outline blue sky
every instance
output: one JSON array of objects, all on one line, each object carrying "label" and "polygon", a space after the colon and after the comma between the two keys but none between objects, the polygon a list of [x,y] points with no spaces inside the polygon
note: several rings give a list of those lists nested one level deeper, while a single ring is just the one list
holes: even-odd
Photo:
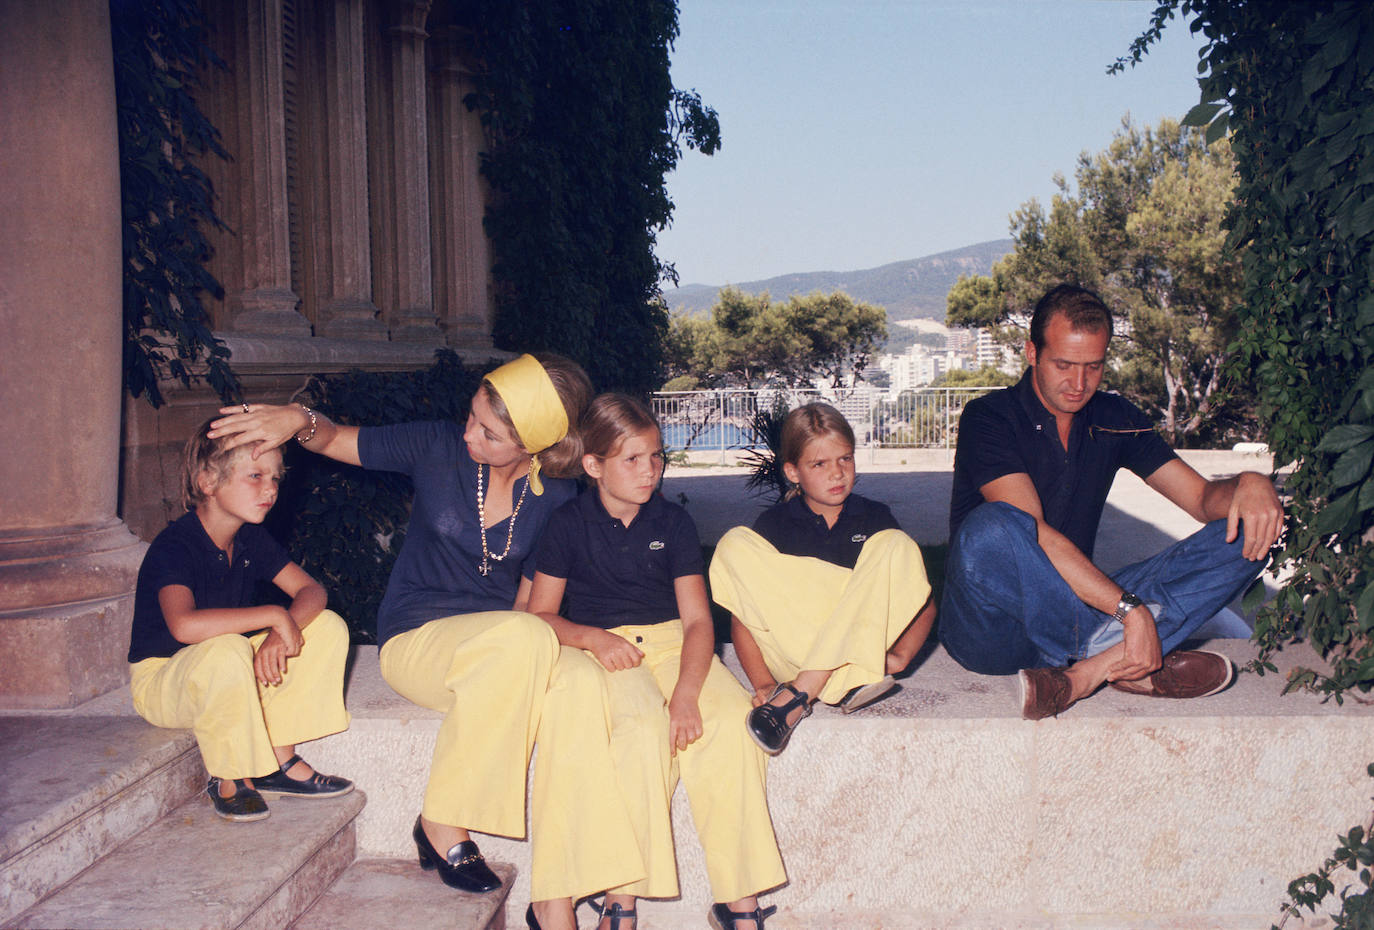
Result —
[{"label": "blue sky", "polygon": [[1055,171],[1071,177],[1079,152],[1104,149],[1126,112],[1140,125],[1180,117],[1197,101],[1196,66],[1201,41],[1177,18],[1140,66],[1110,77],[1104,71],[1149,23],[1151,0],[679,0],[681,34],[671,60],[675,87],[697,90],[719,112],[724,146],[711,158],[687,150],[667,186],[676,205],[673,226],[659,234],[659,258],[676,264],[683,283],[724,284],[794,272],[861,269],[923,256],[1008,235],[1008,215],[1032,195],[1048,204]]}]

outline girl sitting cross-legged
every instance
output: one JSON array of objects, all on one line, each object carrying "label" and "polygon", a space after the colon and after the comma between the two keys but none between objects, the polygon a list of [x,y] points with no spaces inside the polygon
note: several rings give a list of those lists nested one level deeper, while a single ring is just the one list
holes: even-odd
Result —
[{"label": "girl sitting cross-legged", "polygon": [[601,906],[600,930],[634,930],[637,897],[674,897],[678,891],[669,807],[679,773],[687,791],[715,901],[707,917],[717,930],[760,930],[775,907],[760,909],[756,895],[786,881],[766,802],[766,758],[745,734],[744,719],[750,698],[716,657],[699,541],[693,521],[682,508],[663,499],[657,489],[664,465],[660,430],[650,411],[639,400],[609,393],[594,400],[583,421],[584,469],[596,486],[553,513],[540,544],[529,609],[547,620],[565,645],[560,673],[603,678],[610,708],[612,757],[618,789],[628,805],[648,877],[610,890]]},{"label": "girl sitting cross-legged", "polygon": [[900,528],[888,507],[852,493],[855,482],[854,433],[842,414],[829,404],[813,403],[792,410],[784,420],[780,448],[784,474],[792,486],[783,501],[761,514],[752,528],[733,527],[720,539],[709,571],[713,597],[732,613],[732,638],[740,661],[755,690],[753,710],[748,713],[748,730],[757,743],[771,755],[780,752],[817,699],[851,712],[882,698],[896,686],[892,676],[906,669],[927,639],[936,610],[919,548]]}]

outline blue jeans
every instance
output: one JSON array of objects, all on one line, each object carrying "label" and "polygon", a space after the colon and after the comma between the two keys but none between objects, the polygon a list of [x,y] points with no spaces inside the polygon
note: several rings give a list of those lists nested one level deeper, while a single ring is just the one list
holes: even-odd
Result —
[{"label": "blue jeans", "polygon": [[[966,669],[983,674],[1012,674],[1024,668],[1063,666],[1098,653],[1122,640],[1122,624],[1081,601],[1051,563],[1038,542],[1035,518],[1006,503],[995,502],[982,504],[965,519],[951,545],[939,621],[940,638],[950,655]],[[1243,533],[1231,544],[1225,542],[1226,520],[1212,522],[1153,557],[1121,569],[1111,577],[1123,588],[1141,598],[1153,612],[1163,653],[1169,653],[1246,588],[1263,567],[1263,561],[1249,561],[1243,557]]]}]

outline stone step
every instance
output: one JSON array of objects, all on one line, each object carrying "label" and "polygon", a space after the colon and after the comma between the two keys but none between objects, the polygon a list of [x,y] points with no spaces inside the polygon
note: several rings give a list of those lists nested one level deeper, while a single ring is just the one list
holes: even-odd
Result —
[{"label": "stone step", "polygon": [[[1105,690],[1054,719],[1032,723],[1019,719],[1016,678],[979,677],[964,672],[937,647],[904,683],[902,693],[850,717],[822,707],[800,727],[786,751],[770,763],[769,803],[791,882],[763,899],[781,908],[769,930],[849,925],[900,928],[1232,928],[1267,926],[1277,919],[1288,881],[1319,866],[1341,832],[1366,819],[1374,786],[1364,769],[1374,758],[1374,715],[1353,700],[1339,706],[1306,694],[1280,695],[1284,671],[1293,664],[1319,662],[1309,648],[1292,647],[1279,658],[1280,675],[1243,675],[1224,693],[1197,701],[1162,701]],[[303,748],[312,763],[355,779],[371,796],[357,826],[360,856],[408,860],[413,854],[409,832],[420,803],[439,716],[394,696],[380,679],[375,648],[359,648],[349,684],[350,730]],[[642,904],[640,930],[702,927],[711,896],[684,792],[678,791],[673,807],[682,897]],[[528,897],[528,843],[482,835],[478,840],[490,860],[514,863],[518,873],[507,903],[507,924],[520,927]],[[1242,640],[1211,643],[1240,664],[1253,657],[1253,646]],[[843,915],[861,907],[855,922]]]},{"label": "stone step", "polygon": [[158,730],[136,717],[36,713],[0,717],[0,904],[0,926],[23,911],[194,794],[204,784],[205,774],[193,739],[187,731]]},{"label": "stone step", "polygon": [[196,796],[169,813],[5,926],[32,930],[134,928],[141,930],[267,930],[287,926],[323,893],[355,858],[355,819],[367,799],[356,790],[345,797],[325,800],[286,798],[270,800],[271,817],[255,823],[230,823],[217,817],[207,799]]},{"label": "stone step", "polygon": [[506,930],[505,902],[515,876],[515,868],[505,863],[492,863],[493,870],[502,878],[503,887],[489,894],[470,894],[448,888],[439,881],[433,872],[422,872],[413,857],[406,859],[362,859],[354,862],[319,900],[291,925],[291,930],[373,930],[390,927],[442,930]]}]

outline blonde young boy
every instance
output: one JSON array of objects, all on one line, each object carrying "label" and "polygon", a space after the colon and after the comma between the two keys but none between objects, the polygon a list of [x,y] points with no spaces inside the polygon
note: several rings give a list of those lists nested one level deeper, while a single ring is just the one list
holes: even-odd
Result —
[{"label": "blonde young boy", "polygon": [[[207,439],[208,422],[188,441],[183,468],[183,502],[189,511],[154,538],[139,571],[129,655],[132,697],[136,711],[155,726],[193,729],[210,779],[206,790],[219,817],[233,821],[256,821],[270,816],[263,796],[336,797],[354,789],[349,779],[317,773],[295,753],[295,745],[347,729],[349,719],[342,698],[342,677],[349,641],[346,625],[336,613],[326,610],[326,593],[260,525],[274,504],[283,470],[281,452],[273,449],[253,457],[249,446],[225,451],[223,441]],[[292,599],[288,607],[254,603],[254,588],[261,581],[270,581]]]}]

